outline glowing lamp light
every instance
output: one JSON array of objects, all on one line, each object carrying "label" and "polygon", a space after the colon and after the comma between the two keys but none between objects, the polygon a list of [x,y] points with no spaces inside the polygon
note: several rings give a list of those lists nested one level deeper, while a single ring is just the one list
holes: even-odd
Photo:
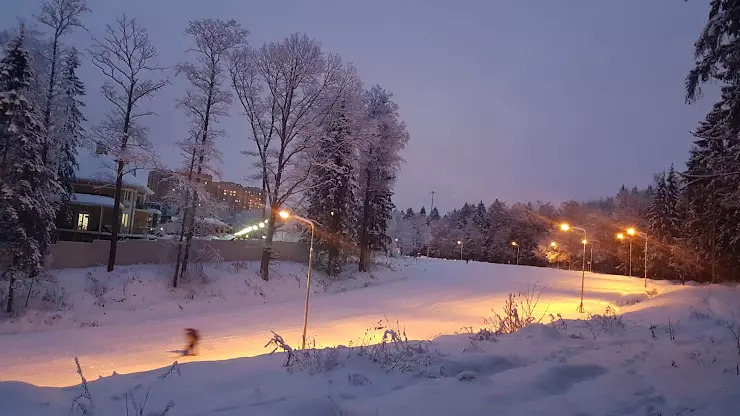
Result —
[{"label": "glowing lamp light", "polygon": [[555,247],[557,247],[557,243],[556,242],[552,242],[551,241],[550,246],[554,248]]},{"label": "glowing lamp light", "polygon": [[618,234],[617,235],[617,239],[621,240],[624,239],[624,234],[620,233]]},{"label": "glowing lamp light", "polygon": [[560,229],[563,231],[568,231],[570,228],[569,224],[565,223],[564,223],[560,225]]},{"label": "glowing lamp light", "polygon": [[265,224],[263,223],[259,223],[259,228],[264,228],[265,226]]},{"label": "glowing lamp light", "polygon": [[584,239],[580,242],[585,245],[589,242],[585,239]]},{"label": "glowing lamp light", "polygon": [[631,236],[634,236],[636,232],[637,231],[633,228],[629,228],[628,230],[627,228],[627,234]]},{"label": "glowing lamp light", "polygon": [[290,217],[290,213],[287,211],[284,210],[279,212],[279,216],[284,219],[286,219]]},{"label": "glowing lamp light", "polygon": [[511,245],[514,246],[518,246],[518,243],[516,242],[512,242]]},{"label": "glowing lamp light", "polygon": [[462,243],[459,239],[457,242],[458,245],[461,245]]}]

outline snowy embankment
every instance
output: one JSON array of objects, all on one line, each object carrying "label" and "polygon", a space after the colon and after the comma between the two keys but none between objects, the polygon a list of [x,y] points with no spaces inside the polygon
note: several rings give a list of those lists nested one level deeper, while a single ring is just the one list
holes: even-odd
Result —
[{"label": "snowy embankment", "polygon": [[[180,318],[212,312],[221,312],[258,305],[304,299],[305,294],[306,266],[290,262],[277,262],[272,265],[270,282],[263,281],[259,275],[259,264],[254,262],[227,262],[219,264],[193,265],[190,270],[191,280],[181,282],[177,290],[171,287],[173,265],[147,265],[119,266],[109,274],[104,267],[55,270],[50,271],[51,280],[35,287],[43,292],[43,300],[31,301],[29,310],[20,317],[0,320],[0,334],[28,332],[55,329],[124,325],[134,322]],[[378,284],[405,277],[382,265],[372,273],[356,273],[349,279],[328,279],[318,271],[313,274],[314,293],[335,293]]]},{"label": "snowy embankment", "polygon": [[[585,315],[577,313],[581,273],[554,270],[470,263],[425,260],[393,265],[385,280],[405,279],[359,290],[316,296],[313,300],[308,330],[318,346],[349,346],[309,351],[208,362],[193,362],[172,366],[184,325],[201,328],[205,337],[198,360],[218,360],[262,354],[273,329],[291,345],[299,346],[303,300],[289,300],[191,316],[107,326],[0,335],[0,380],[18,380],[40,385],[65,385],[73,387],[47,388],[12,382],[0,383],[0,406],[10,414],[49,415],[67,414],[73,401],[99,414],[124,415],[147,396],[145,413],[160,414],[172,402],[168,415],[412,415],[486,414],[517,415],[730,415],[740,409],[740,344],[736,316],[740,318],[740,289],[732,287],[674,285],[668,282],[650,282],[647,292],[641,280],[618,276],[586,275]],[[535,283],[544,287],[534,316],[542,321],[513,334],[493,336],[479,331],[495,309],[500,315],[508,294],[531,289]],[[90,380],[86,394],[74,370],[74,356],[79,355],[82,371]],[[385,332],[387,328],[405,328],[410,339],[431,339],[424,343],[406,341],[401,331]],[[374,326],[383,319],[385,328]],[[71,414],[81,414],[76,405]]]}]

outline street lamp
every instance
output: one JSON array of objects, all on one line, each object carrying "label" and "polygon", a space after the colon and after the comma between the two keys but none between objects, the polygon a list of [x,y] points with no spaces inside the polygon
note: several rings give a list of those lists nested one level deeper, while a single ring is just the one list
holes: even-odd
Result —
[{"label": "street lamp", "polygon": [[593,240],[590,240],[586,243],[590,243],[591,246],[590,251],[590,272],[593,273],[593,255],[594,243],[599,243],[600,241],[591,239]]},{"label": "street lamp", "polygon": [[585,259],[586,255],[587,233],[584,228],[572,226],[566,223],[562,223],[559,228],[563,231],[569,231],[570,229],[582,231],[583,233],[583,238],[582,242],[583,246],[582,276],[581,295],[581,300],[578,309],[580,313],[584,312],[583,302],[585,281]]},{"label": "street lamp", "polygon": [[637,231],[632,227],[627,230],[628,235],[634,236],[636,234],[641,237],[645,238],[644,261],[644,284],[647,288],[647,265],[648,243],[648,236],[645,232]]},{"label": "street lamp", "polygon": [[310,243],[308,264],[307,281],[306,298],[304,316],[304,322],[302,338],[302,349],[305,349],[306,343],[307,323],[309,306],[311,282],[312,257],[313,251],[313,244],[315,228],[314,222],[298,215],[292,214],[284,210],[279,212],[279,216],[284,219],[292,218],[310,226],[311,232],[311,238]]},{"label": "street lamp", "polygon": [[620,233],[616,235],[618,239],[621,240],[628,238],[629,242],[629,262],[628,273],[629,277],[632,277],[632,238],[630,237],[625,237],[623,233]]},{"label": "street lamp", "polygon": [[518,267],[519,263],[519,260],[520,248],[519,244],[515,241],[511,243],[511,245],[516,247],[517,248],[516,259],[516,264]]},{"label": "street lamp", "polygon": [[458,240],[457,243],[459,246],[460,244],[460,260],[463,260],[463,249],[464,245],[462,241]]}]

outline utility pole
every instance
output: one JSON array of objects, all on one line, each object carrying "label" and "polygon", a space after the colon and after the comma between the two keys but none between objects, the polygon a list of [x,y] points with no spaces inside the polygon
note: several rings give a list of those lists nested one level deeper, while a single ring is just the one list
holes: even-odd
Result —
[{"label": "utility pole", "polygon": [[432,238],[431,227],[431,220],[430,222],[429,218],[431,215],[432,210],[434,209],[434,198],[435,192],[433,189],[431,192],[431,205],[429,215],[427,218],[428,222],[428,237],[426,257],[429,258],[430,256],[430,247]]}]

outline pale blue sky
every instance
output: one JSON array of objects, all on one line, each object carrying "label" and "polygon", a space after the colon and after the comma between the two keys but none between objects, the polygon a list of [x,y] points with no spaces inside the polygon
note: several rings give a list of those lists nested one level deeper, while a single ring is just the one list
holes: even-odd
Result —
[{"label": "pale blue sky", "polygon": [[[434,0],[355,0],[254,1],[240,0],[90,0],[94,13],[83,18],[92,34],[100,34],[104,26],[125,10],[147,28],[165,66],[178,63],[190,40],[181,33],[188,20],[204,17],[235,18],[251,31],[250,42],[255,45],[285,37],[292,32],[305,32],[322,41],[326,50],[337,52],[355,64],[367,85],[379,83],[394,93],[412,138],[404,153],[406,161],[398,178],[395,201],[399,208],[429,206],[429,191],[436,190],[435,203],[445,211],[468,201],[502,199],[507,201],[588,199],[614,194],[621,184],[645,186],[654,173],[676,163],[682,166],[691,143],[690,132],[712,103],[707,99],[690,107],[683,103],[683,80],[692,63],[692,46],[706,18],[707,1],[645,0]],[[183,82],[177,82],[150,103],[160,116],[146,120],[165,162],[177,163],[173,145],[186,131],[184,117],[171,105],[183,89]],[[222,121],[230,136],[219,145],[224,155],[224,179],[243,182],[248,165],[239,151],[249,147],[246,125],[235,106],[231,119]],[[105,109],[97,91],[103,79],[87,61],[82,71],[88,90],[89,118],[94,121]],[[2,0],[0,27],[15,25],[15,16],[28,16],[39,7],[35,0]],[[90,44],[84,33],[71,38],[82,50]]]}]

